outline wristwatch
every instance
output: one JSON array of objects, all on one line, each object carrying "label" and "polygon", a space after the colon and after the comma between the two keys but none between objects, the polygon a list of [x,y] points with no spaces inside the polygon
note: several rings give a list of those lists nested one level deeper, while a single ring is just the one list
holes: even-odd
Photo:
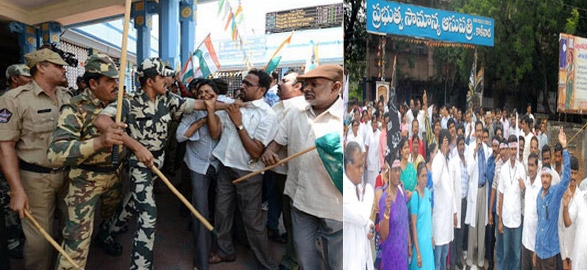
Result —
[{"label": "wristwatch", "polygon": [[245,129],[243,125],[242,124],[238,126],[237,129],[239,132]]}]

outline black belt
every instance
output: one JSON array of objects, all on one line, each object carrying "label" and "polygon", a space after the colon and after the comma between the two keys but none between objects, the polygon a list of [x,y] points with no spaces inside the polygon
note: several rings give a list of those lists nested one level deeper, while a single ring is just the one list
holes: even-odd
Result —
[{"label": "black belt", "polygon": [[478,187],[479,188],[483,188],[484,187],[486,183],[482,184],[483,185],[479,184]]},{"label": "black belt", "polygon": [[41,173],[45,174],[49,174],[53,172],[57,172],[62,170],[64,168],[49,168],[34,164],[29,163],[25,161],[19,159],[19,163],[20,169],[31,172]]},{"label": "black belt", "polygon": [[91,165],[83,164],[79,164],[81,165],[77,165],[76,167],[83,170],[101,173],[110,173],[114,172],[119,168],[115,168],[111,166],[106,166],[108,167],[102,166]]}]

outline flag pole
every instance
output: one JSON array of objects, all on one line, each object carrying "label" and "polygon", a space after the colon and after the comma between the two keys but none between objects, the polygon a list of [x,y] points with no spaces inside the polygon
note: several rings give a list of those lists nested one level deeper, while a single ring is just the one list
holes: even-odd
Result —
[{"label": "flag pole", "polygon": [[316,145],[313,146],[305,149],[288,157],[285,158],[274,164],[261,169],[250,173],[231,182],[234,184],[236,184],[245,180],[253,176],[263,172],[274,168],[285,163],[298,157],[308,152],[312,151],[316,149]]},{"label": "flag pole", "polygon": [[[131,4],[131,0],[125,0],[125,7],[124,20],[122,41],[121,50],[121,54],[119,71],[118,92],[115,122],[120,124],[122,115],[122,103],[124,96],[124,83],[125,73],[127,58],[127,45],[129,28],[130,18]],[[112,149],[112,164],[115,166],[119,164],[119,156],[118,145],[114,145]]]}]

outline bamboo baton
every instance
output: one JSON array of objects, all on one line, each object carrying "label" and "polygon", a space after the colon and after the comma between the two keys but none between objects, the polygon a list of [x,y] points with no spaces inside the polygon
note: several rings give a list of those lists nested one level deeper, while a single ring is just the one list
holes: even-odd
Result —
[{"label": "bamboo baton", "polygon": [[263,172],[274,168],[285,163],[298,157],[306,153],[316,149],[316,148],[315,144],[314,146],[310,147],[292,155],[283,159],[276,163],[259,170],[250,173],[231,182],[234,184],[236,184],[245,180],[253,176]]},{"label": "bamboo baton", "polygon": [[579,135],[584,128],[587,127],[587,122],[586,124],[582,126],[576,134],[569,140],[568,139],[568,143],[569,143],[574,140],[576,136]]},{"label": "bamboo baton", "polygon": [[28,210],[25,209],[24,212],[25,216],[29,219],[42,235],[48,242],[64,256],[67,260],[75,269],[79,269],[80,268],[72,259],[63,249],[60,245],[56,243],[54,239],[46,232]]},{"label": "bamboo baton", "polygon": [[184,196],[176,189],[173,185],[161,172],[156,166],[151,166],[151,170],[157,175],[180,200],[195,216],[208,230],[214,233],[215,233],[213,226],[209,223],[207,219],[202,216]]},{"label": "bamboo baton", "polygon": [[[125,7],[124,20],[122,41],[121,50],[121,54],[119,72],[118,92],[115,122],[120,124],[122,115],[122,103],[124,96],[124,81],[127,58],[127,44],[130,18],[131,4],[131,0],[125,0]],[[116,167],[119,163],[119,145],[114,145],[112,149],[112,164]]]}]

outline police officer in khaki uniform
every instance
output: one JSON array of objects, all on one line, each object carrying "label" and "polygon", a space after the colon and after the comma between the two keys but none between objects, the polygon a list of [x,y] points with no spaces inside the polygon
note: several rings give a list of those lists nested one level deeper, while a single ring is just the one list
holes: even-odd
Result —
[{"label": "police officer in khaki uniform", "polygon": [[[94,121],[102,109],[117,98],[117,86],[118,71],[114,62],[107,55],[97,54],[90,57],[85,64],[85,73],[83,77],[88,87],[71,99],[71,103],[63,105],[61,109],[61,114],[48,151],[48,158],[52,165],[57,167],[70,166],[70,170],[68,174],[70,182],[65,200],[68,211],[67,221],[63,233],[64,240],[63,247],[65,251],[81,268],[85,268],[93,229],[95,211],[98,201],[102,201],[101,210],[103,219],[110,218],[120,203],[120,193],[119,168],[112,166],[111,151],[112,145],[121,145],[123,131],[116,123],[101,134],[94,125]],[[121,245],[109,245],[102,240],[100,245],[110,247],[106,251],[111,255],[118,256],[122,251]],[[73,269],[72,265],[59,253],[57,269]]]},{"label": "police officer in khaki uniform", "polygon": [[[3,214],[5,217],[5,221],[7,236],[7,246],[10,257],[15,258],[22,259],[22,251],[24,243],[24,236],[22,230],[21,222],[18,216],[18,214],[10,209],[10,198],[8,194],[9,188],[8,184],[4,179],[3,175],[0,172],[0,208],[4,210]],[[4,90],[0,90],[0,96],[1,96],[8,91],[27,84],[32,80],[29,67],[24,64],[15,64],[8,67],[6,70],[7,88]]]},{"label": "police officer in khaki uniform", "polygon": [[[57,125],[61,105],[68,103],[71,97],[67,93],[65,89],[57,86],[66,80],[66,72],[63,66],[68,64],[57,54],[49,49],[42,49],[25,55],[26,61],[34,81],[30,83],[12,90],[0,97],[0,164],[4,175],[10,186],[11,196],[10,208],[19,213],[20,218],[24,217],[24,210],[30,210],[35,218],[47,232],[53,232],[54,214],[60,200],[63,211],[65,206],[60,199],[64,192],[66,187],[64,179],[65,173],[61,168],[52,168],[47,158],[47,150],[51,139],[51,135]],[[39,233],[30,220],[23,218],[22,223],[26,240],[24,248],[25,269],[43,270],[52,268],[51,262],[54,254],[53,248],[47,240]]]}]

